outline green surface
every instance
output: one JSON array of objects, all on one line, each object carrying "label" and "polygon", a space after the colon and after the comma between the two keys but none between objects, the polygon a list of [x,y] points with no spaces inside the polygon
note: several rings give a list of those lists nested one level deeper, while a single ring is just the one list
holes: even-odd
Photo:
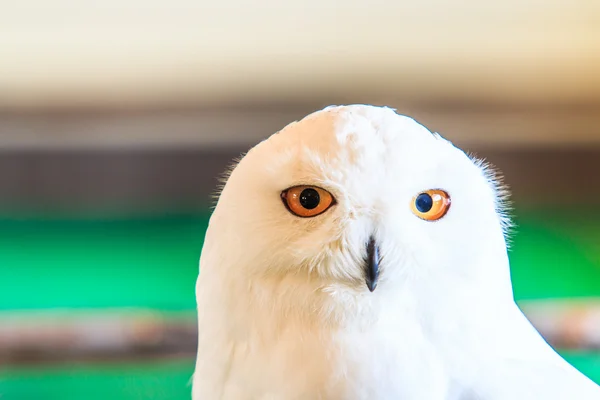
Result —
[{"label": "green surface", "polygon": [[[191,400],[191,375],[193,368],[193,361],[166,361],[155,363],[136,363],[64,366],[43,368],[12,368],[0,374],[0,390],[2,399],[31,400]],[[564,354],[569,362],[596,381],[600,383],[600,355],[580,354]]]},{"label": "green surface", "polygon": [[[0,219],[0,310],[62,308],[148,307],[160,310],[191,310],[195,309],[194,286],[198,270],[198,262],[208,215],[195,215],[136,219],[106,220]],[[600,213],[549,210],[542,212],[529,212],[519,216],[510,256],[516,299],[528,299],[600,296]],[[27,368],[0,367],[0,399],[62,399],[109,399],[113,400],[154,399],[190,399],[189,382],[193,367],[193,360],[112,365],[108,364],[73,365]],[[567,354],[567,360],[600,383],[600,356],[593,354]]]},{"label": "green surface", "polygon": [[593,380],[599,384],[600,384],[600,353],[582,353],[566,351],[564,352],[560,352],[563,357],[574,366]]},{"label": "green surface", "polygon": [[510,254],[513,284],[516,300],[555,298],[567,298],[600,296],[600,212],[592,213],[584,212],[547,210],[543,212],[530,212],[516,219],[517,226]]},{"label": "green surface", "polygon": [[7,219],[0,220],[0,309],[88,308],[123,307],[150,307],[163,310],[195,309],[194,291],[200,253],[208,216],[172,217],[125,220],[24,220]]},{"label": "green surface", "polygon": [[[148,307],[164,310],[189,310],[194,308],[194,286],[198,271],[198,262],[208,215],[163,217],[129,220],[30,220],[0,219],[0,310],[59,308]],[[565,212],[548,211],[546,215],[530,213],[517,219],[517,226],[510,254],[515,295],[519,299],[564,297],[600,296],[600,213],[592,216]]]},{"label": "green surface", "polygon": [[193,368],[193,360],[173,361],[112,364],[88,364],[27,368],[5,368],[0,375],[0,399],[31,400],[149,400],[191,399],[191,380]]}]

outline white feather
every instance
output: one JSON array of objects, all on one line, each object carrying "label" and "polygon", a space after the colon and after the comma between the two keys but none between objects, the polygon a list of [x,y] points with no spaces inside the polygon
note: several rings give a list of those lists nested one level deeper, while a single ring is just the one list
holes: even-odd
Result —
[{"label": "white feather", "polygon": [[[199,340],[193,387],[193,400],[236,399],[373,399],[440,400],[600,399],[600,389],[559,357],[535,331],[514,303],[504,233],[509,223],[501,203],[504,195],[486,167],[410,118],[396,114],[393,109],[356,105],[329,107],[292,124],[250,150],[230,174],[211,218],[202,253],[197,288]],[[315,218],[296,218],[282,204],[280,192],[299,183],[317,185],[331,192],[338,204]],[[433,223],[419,219],[409,210],[412,197],[427,189],[445,189],[452,197],[452,205],[444,218]],[[374,235],[383,254],[379,286],[372,294],[366,287],[363,267],[366,241]]]}]

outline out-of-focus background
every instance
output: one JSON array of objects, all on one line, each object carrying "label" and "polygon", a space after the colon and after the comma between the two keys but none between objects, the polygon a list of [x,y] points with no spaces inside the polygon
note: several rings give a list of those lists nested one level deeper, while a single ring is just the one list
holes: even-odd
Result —
[{"label": "out-of-focus background", "polygon": [[600,2],[593,0],[508,0],[496,2],[426,0],[414,2],[306,0],[299,4],[289,2],[110,0],[95,2],[0,1],[0,396],[4,399],[123,399],[189,399],[196,338],[194,286],[216,178],[235,156],[292,121],[329,104],[366,103],[392,106],[498,166],[512,190],[516,225],[510,254],[516,299],[542,333],[572,364],[600,383]]}]

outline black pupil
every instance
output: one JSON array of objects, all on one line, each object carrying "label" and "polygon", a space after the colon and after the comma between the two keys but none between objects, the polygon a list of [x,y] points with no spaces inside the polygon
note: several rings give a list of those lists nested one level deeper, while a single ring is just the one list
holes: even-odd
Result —
[{"label": "black pupil", "polygon": [[425,213],[431,210],[433,205],[433,200],[432,198],[429,194],[423,193],[419,195],[418,195],[415,201],[415,205],[417,210],[422,213]]},{"label": "black pupil", "polygon": [[309,210],[316,208],[320,202],[320,198],[319,194],[316,190],[311,188],[307,188],[302,191],[299,198],[301,206]]}]

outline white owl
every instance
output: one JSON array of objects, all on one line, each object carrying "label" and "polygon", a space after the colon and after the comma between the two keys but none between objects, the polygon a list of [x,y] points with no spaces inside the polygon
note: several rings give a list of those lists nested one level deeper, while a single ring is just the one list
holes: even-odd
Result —
[{"label": "white owl", "polygon": [[483,165],[410,118],[381,107],[356,105],[325,108],[289,125],[249,151],[229,175],[212,216],[202,252],[197,289],[199,343],[193,386],[193,400],[298,399],[380,400],[600,400],[600,388],[564,361],[537,333],[514,302],[505,239],[506,220],[501,209],[502,195]]}]

